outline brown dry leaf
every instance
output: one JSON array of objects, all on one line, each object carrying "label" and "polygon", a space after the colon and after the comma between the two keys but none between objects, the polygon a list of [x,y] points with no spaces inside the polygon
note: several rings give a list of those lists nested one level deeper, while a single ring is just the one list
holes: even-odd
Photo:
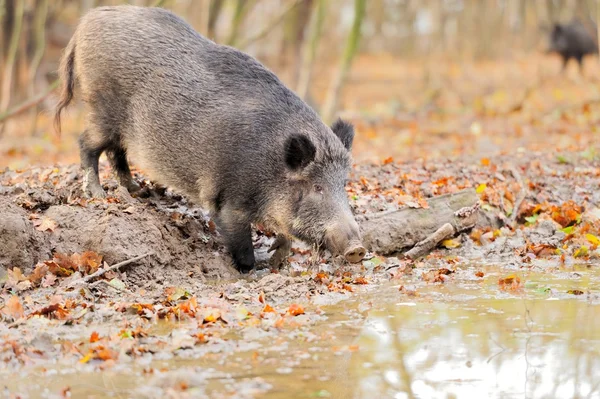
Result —
[{"label": "brown dry leaf", "polygon": [[56,275],[49,273],[43,278],[41,282],[41,286],[44,288],[47,288],[52,286],[56,283],[57,279]]},{"label": "brown dry leaf", "polygon": [[43,219],[39,220],[34,220],[34,225],[36,229],[36,230],[44,232],[44,231],[48,231],[53,232],[58,226],[57,222],[49,218],[45,217]]},{"label": "brown dry leaf", "polygon": [[44,277],[48,275],[49,269],[48,265],[44,263],[38,263],[32,273],[28,277],[29,281],[31,281],[34,286],[36,286],[40,284],[44,278]]},{"label": "brown dry leaf", "polygon": [[98,270],[98,269],[102,263],[102,256],[92,251],[86,251],[81,254],[71,254],[71,260],[79,266],[79,270],[87,274],[91,274]]},{"label": "brown dry leaf", "polygon": [[48,266],[50,273],[51,273],[59,277],[67,277],[73,274],[74,272],[75,271],[71,270],[61,267],[57,262],[53,261],[45,261],[44,263]]},{"label": "brown dry leaf", "polygon": [[5,284],[5,289],[9,290],[12,289],[17,289],[18,285],[23,281],[28,279],[22,274],[20,268],[15,267],[15,268],[7,270],[7,280]]},{"label": "brown dry leaf", "polygon": [[518,276],[514,275],[510,275],[504,278],[500,278],[498,283],[500,287],[501,290],[506,290],[513,291],[518,289],[521,288],[521,280]]},{"label": "brown dry leaf", "polygon": [[33,312],[31,315],[46,316],[52,319],[52,318],[62,320],[66,319],[69,315],[69,311],[67,309],[73,307],[66,303],[64,307],[58,303],[55,303],[50,305]]},{"label": "brown dry leaf", "polygon": [[22,305],[18,296],[12,295],[8,300],[3,308],[1,309],[2,313],[16,320],[24,316],[24,310]]},{"label": "brown dry leaf", "polygon": [[475,274],[476,277],[482,278],[484,277],[484,273],[481,271],[477,271]]},{"label": "brown dry leaf", "polygon": [[288,313],[293,316],[297,316],[305,313],[305,312],[302,306],[298,304],[291,304],[288,310]]},{"label": "brown dry leaf", "polygon": [[265,296],[264,292],[261,291],[258,297],[258,301],[263,304],[267,303],[266,302],[265,300]]},{"label": "brown dry leaf", "polygon": [[184,313],[185,313],[193,317],[198,309],[197,299],[194,297],[191,298],[181,303],[177,306],[177,309]]},{"label": "brown dry leaf", "polygon": [[365,277],[361,276],[356,278],[351,282],[354,284],[360,285],[364,285],[368,284],[368,282]]}]

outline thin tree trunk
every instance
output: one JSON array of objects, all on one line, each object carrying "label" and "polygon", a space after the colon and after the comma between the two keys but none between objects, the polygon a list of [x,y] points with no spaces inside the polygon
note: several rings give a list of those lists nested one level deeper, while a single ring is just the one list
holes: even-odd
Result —
[{"label": "thin tree trunk", "polygon": [[[600,46],[600,0],[597,0],[596,7],[596,19],[597,31],[598,45]],[[600,47],[599,49],[600,52]]]},{"label": "thin tree trunk", "polygon": [[322,115],[325,122],[329,123],[332,121],[337,108],[340,94],[344,83],[352,62],[357,50],[360,38],[361,27],[365,12],[366,0],[355,0],[354,6],[355,13],[352,28],[349,34],[344,53],[340,66],[327,95]]},{"label": "thin tree trunk", "polygon": [[[6,0],[0,0],[0,26],[4,26],[5,25],[6,5]],[[4,46],[0,45],[0,66],[2,65],[2,62],[4,58]],[[0,44],[4,43],[3,30],[4,29],[0,29]],[[0,72],[2,70],[0,67]]]},{"label": "thin tree trunk", "polygon": [[14,11],[14,21],[4,68],[2,80],[2,92],[0,98],[0,113],[5,112],[8,108],[10,101],[13,76],[13,71],[20,38],[24,9],[24,0],[17,0]]},{"label": "thin tree trunk", "polygon": [[216,40],[216,25],[222,9],[223,8],[224,0],[210,0],[209,14],[208,21],[208,33],[207,31],[208,37],[212,40]]},{"label": "thin tree trunk", "polygon": [[326,0],[317,0],[314,5],[309,28],[309,33],[310,37],[308,41],[305,41],[302,57],[302,65],[300,71],[298,82],[297,93],[302,99],[306,99],[309,89],[313,66],[322,32],[323,21],[326,13]]},{"label": "thin tree trunk", "polygon": [[[34,96],[35,92],[35,85],[39,68],[45,51],[45,30],[48,7],[48,0],[37,0],[36,5],[35,16],[33,30],[35,38],[35,50],[30,67],[28,94],[30,98]],[[31,117],[32,119],[32,131],[35,130],[37,120],[36,115],[37,106],[32,109]]]},{"label": "thin tree trunk", "polygon": [[235,8],[231,24],[231,29],[226,44],[230,46],[234,46],[237,42],[238,39],[239,29],[243,21],[248,5],[246,0],[235,0]]}]

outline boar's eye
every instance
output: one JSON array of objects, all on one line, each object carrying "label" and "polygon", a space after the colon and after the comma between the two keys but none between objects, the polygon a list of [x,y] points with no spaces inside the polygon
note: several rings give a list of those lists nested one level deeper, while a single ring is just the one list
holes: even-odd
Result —
[{"label": "boar's eye", "polygon": [[323,192],[323,187],[321,185],[317,184],[316,183],[313,187],[314,191],[320,194],[324,193]]}]

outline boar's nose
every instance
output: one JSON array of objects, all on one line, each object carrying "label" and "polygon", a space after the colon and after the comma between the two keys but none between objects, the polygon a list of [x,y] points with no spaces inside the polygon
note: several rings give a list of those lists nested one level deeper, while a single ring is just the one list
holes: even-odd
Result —
[{"label": "boar's nose", "polygon": [[364,257],[366,253],[366,250],[359,241],[350,241],[350,242],[344,254],[346,260],[351,263],[357,263],[361,261]]},{"label": "boar's nose", "polygon": [[355,221],[352,217],[350,217],[337,223],[327,232],[327,246],[330,251],[335,254],[343,254],[346,260],[352,263],[356,263],[362,260],[366,254],[366,250],[360,240],[360,235],[357,223]]}]

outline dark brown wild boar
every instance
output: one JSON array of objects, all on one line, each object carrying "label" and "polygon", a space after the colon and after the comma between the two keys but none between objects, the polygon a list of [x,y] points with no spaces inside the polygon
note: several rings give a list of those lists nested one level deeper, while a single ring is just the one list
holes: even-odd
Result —
[{"label": "dark brown wild boar", "polygon": [[349,207],[345,184],[351,163],[350,153],[354,132],[352,125],[339,120],[330,128],[323,124],[318,115],[280,81],[275,75],[253,58],[233,48],[216,44],[197,33],[183,20],[165,9],[118,6],[96,8],[83,17],[63,56],[60,73],[63,83],[62,97],[56,111],[56,125],[60,130],[60,114],[73,98],[76,83],[87,108],[87,127],[80,137],[81,164],[84,171],[84,191],[94,197],[106,197],[98,177],[98,158],[105,151],[121,184],[131,191],[140,189],[131,176],[128,164],[129,157],[149,174],[152,179],[181,192],[211,212],[237,268],[244,273],[255,266],[250,224],[259,222],[279,232],[274,246],[280,254],[288,255],[292,236],[345,256],[351,262],[360,261],[366,253],[360,242],[359,230]]}]

